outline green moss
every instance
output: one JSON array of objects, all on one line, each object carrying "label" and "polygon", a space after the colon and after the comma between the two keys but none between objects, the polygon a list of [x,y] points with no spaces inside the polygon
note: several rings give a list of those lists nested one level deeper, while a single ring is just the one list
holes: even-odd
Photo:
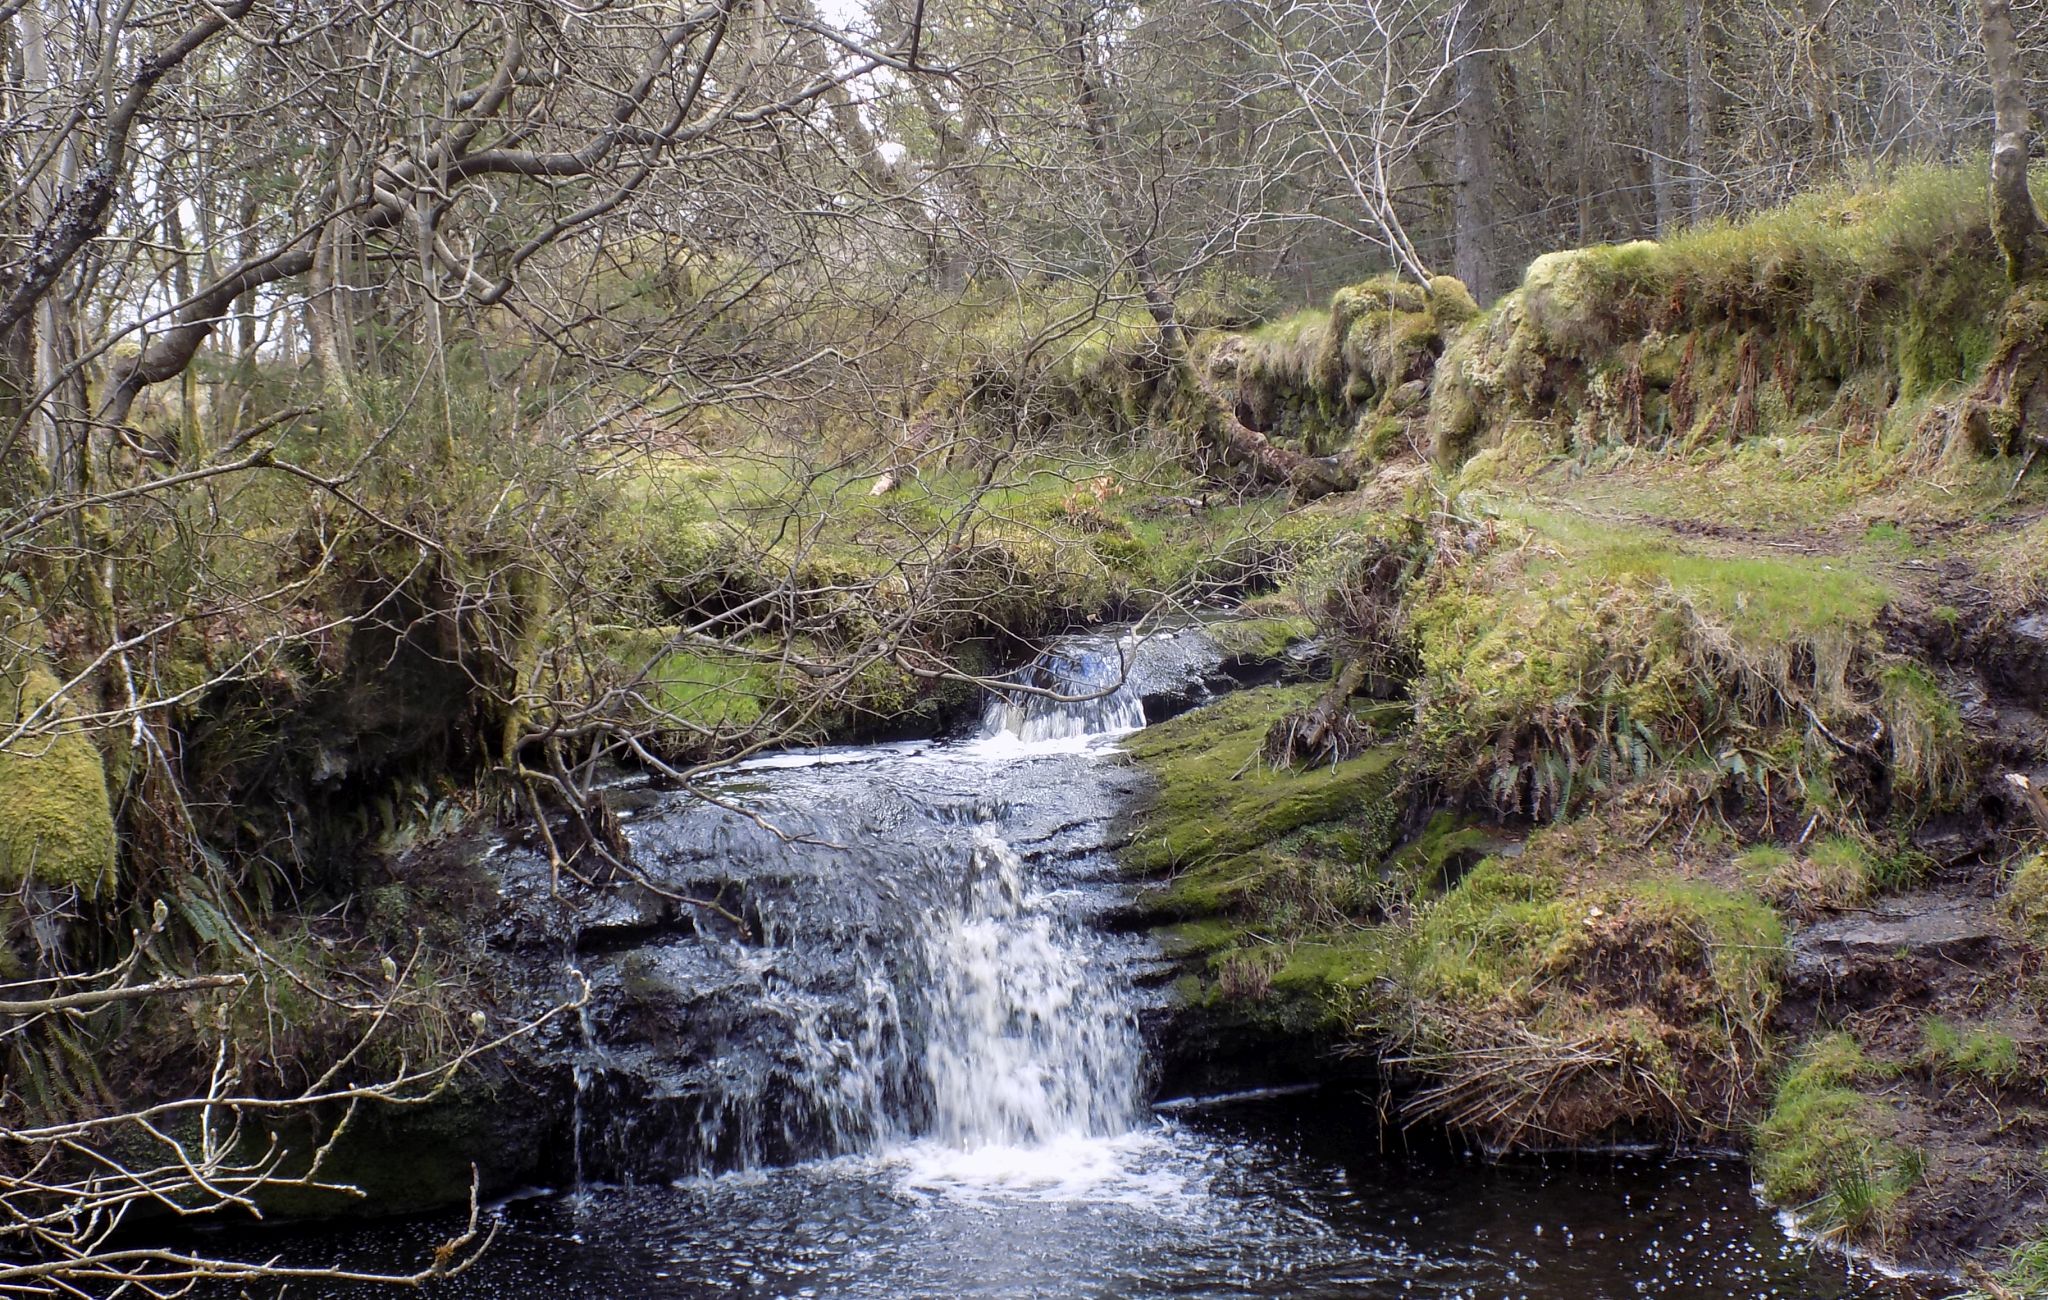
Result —
[{"label": "green moss", "polygon": [[1636,904],[1657,928],[1686,932],[1699,942],[1719,989],[1716,1000],[1724,1007],[1734,1008],[1754,1016],[1758,1025],[1776,1000],[1778,980],[1788,955],[1783,924],[1774,910],[1752,894],[1728,889],[1705,881],[1675,877],[1657,877],[1638,882],[1633,891]]},{"label": "green moss", "polygon": [[1483,1010],[1520,1001],[1562,950],[1591,905],[1563,896],[1559,881],[1548,874],[1523,871],[1512,861],[1488,858],[1419,918],[1412,941],[1412,963],[1404,979],[1415,994]]},{"label": "green moss", "polygon": [[1938,1016],[1929,1016],[1922,1021],[1922,1063],[1932,1069],[1997,1086],[2015,1083],[2022,1075],[2022,1059],[2017,1043],[2009,1034],[1980,1027],[1960,1027]]},{"label": "green moss", "polygon": [[1845,836],[1830,836],[1817,841],[1804,857],[1777,845],[1755,845],[1737,856],[1735,864],[1747,887],[1777,904],[1803,916],[1822,910],[1852,906],[1865,900],[1876,887],[1876,861],[1863,842]]},{"label": "green moss", "polygon": [[1228,660],[1245,663],[1263,663],[1281,659],[1291,647],[1314,636],[1315,628],[1313,621],[1303,615],[1237,619],[1210,625],[1204,630]]},{"label": "green moss", "polygon": [[1428,282],[1428,309],[1437,328],[1447,336],[1479,316],[1481,310],[1468,289],[1462,281],[1452,276],[1438,275]]},{"label": "green moss", "polygon": [[1285,961],[1271,978],[1275,989],[1322,993],[1367,991],[1392,970],[1396,949],[1396,938],[1386,929],[1366,929],[1326,942],[1302,942],[1289,949]]},{"label": "green moss", "polygon": [[1495,833],[1454,812],[1441,811],[1434,814],[1421,832],[1389,857],[1385,869],[1390,878],[1402,882],[1410,897],[1419,897],[1432,890],[1441,889],[1455,883],[1454,877],[1502,847],[1502,841]]},{"label": "green moss", "polygon": [[2006,887],[2004,901],[2007,910],[2024,938],[2038,949],[2048,949],[2048,853],[2040,853],[2027,858],[2016,867]]},{"label": "green moss", "polygon": [[1268,976],[1265,1015],[1271,1029],[1288,1029],[1320,1038],[1339,1038],[1356,1033],[1371,1016],[1383,982],[1393,968],[1398,945],[1397,937],[1385,929],[1366,929],[1323,940],[1311,939],[1291,944]]},{"label": "green moss", "polygon": [[1602,783],[1643,775],[1679,737],[1694,734],[1691,720],[1712,711],[1716,703],[1709,680],[1688,662],[1677,613],[1642,581],[1611,583],[1505,571],[1462,574],[1463,581],[1443,583],[1415,604],[1408,622],[1419,649],[1420,672],[1415,689],[1419,736],[1444,780],[1483,793],[1504,811],[1547,818],[1569,811]]},{"label": "green moss", "polygon": [[[1827,559],[1716,553],[1688,545],[1660,529],[1594,519],[1579,512],[1464,494],[1461,509],[1490,513],[1500,534],[1493,549],[1451,568],[1439,567],[1408,614],[1422,669],[1416,685],[1419,731],[1445,780],[1490,797],[1502,811],[1543,818],[1570,813],[1590,794],[1633,781],[1687,755],[1706,762],[1722,751],[1722,737],[1764,725],[1812,729],[1805,707],[1845,728],[1871,717],[1858,677],[1883,642],[1875,624],[1895,593],[1891,584],[1856,565]],[[1893,695],[1898,716],[1917,718],[1934,755],[1909,773],[1914,788],[1952,789],[1953,739],[1924,696],[1901,689]]]},{"label": "green moss", "polygon": [[1160,927],[1153,932],[1156,941],[1168,956],[1178,958],[1207,957],[1232,947],[1239,943],[1244,933],[1242,926],[1231,921],[1211,917]]},{"label": "green moss", "polygon": [[1442,276],[1424,285],[1386,275],[1338,289],[1322,317],[1303,313],[1256,328],[1214,354],[1226,372],[1217,377],[1235,379],[1238,397],[1256,426],[1276,437],[1298,439],[1316,453],[1334,452],[1346,437],[1356,441],[1368,459],[1386,454],[1406,427],[1393,410],[1413,404],[1409,381],[1427,380],[1453,335],[1478,312],[1460,281]]},{"label": "green moss", "polygon": [[1128,746],[1138,761],[1157,777],[1158,787],[1124,860],[1128,868],[1145,875],[1188,869],[1225,860],[1270,845],[1307,826],[1372,813],[1396,780],[1399,752],[1391,747],[1374,750],[1348,762],[1308,770],[1272,768],[1258,758],[1267,730],[1275,721],[1316,701],[1319,686],[1248,690],[1135,735]]},{"label": "green moss", "polygon": [[1736,865],[1746,881],[1754,887],[1761,887],[1797,862],[1797,856],[1780,846],[1772,844],[1762,844],[1751,847],[1737,856]]},{"label": "green moss", "polygon": [[1212,951],[1199,978],[1191,976],[1175,989],[1179,1003],[1236,1041],[1329,1043],[1353,1034],[1371,1018],[1383,979],[1392,967],[1397,940],[1385,929],[1359,929],[1336,935],[1275,942],[1240,933],[1240,942]]},{"label": "green moss", "polygon": [[1872,376],[1903,406],[1955,388],[1982,368],[1993,351],[1992,325],[2006,292],[1999,262],[1981,214],[1981,179],[1971,168],[1906,169],[1875,185],[1819,191],[1736,223],[1708,223],[1661,242],[1642,241],[1549,254],[1532,262],[1523,282],[1447,353],[1442,367],[1455,400],[1432,418],[1438,456],[1454,464],[1472,452],[1477,430],[1526,420],[1545,424],[1555,450],[1583,454],[1603,444],[1743,439],[1784,432],[1829,410],[1841,393]]},{"label": "green moss", "polygon": [[1895,1125],[1889,1109],[1857,1088],[1895,1074],[1895,1068],[1869,1061],[1851,1036],[1837,1032],[1810,1044],[1779,1083],[1771,1109],[1755,1130],[1757,1173],[1767,1198],[1797,1208],[1808,1225],[1827,1236],[1882,1239],[1890,1229],[1898,1204],[1920,1179],[1922,1159],[1895,1140]]},{"label": "green moss", "polygon": [[1785,953],[1783,930],[1773,910],[1752,895],[1669,874],[1669,862],[1600,848],[1617,828],[1588,817],[1535,834],[1516,856],[1486,858],[1435,902],[1419,904],[1388,986],[1381,1026],[1429,1084],[1428,1111],[1504,1145],[1586,1143],[1623,1132],[1701,1141],[1741,1109],[1769,1052],[1768,1022],[1778,998]]},{"label": "green moss", "polygon": [[[1567,885],[1560,873],[1514,860],[1488,859],[1421,916],[1413,937],[1412,988],[1481,1016],[1534,1004],[1558,981],[1589,980],[1585,991],[1599,998],[1596,952],[1624,930],[1646,963],[1703,973],[1712,986],[1694,991],[1703,1015],[1737,1015],[1759,1030],[1775,999],[1785,951],[1782,926],[1770,908],[1755,898],[1698,881],[1649,876],[1630,882]],[[1560,1006],[1552,1014],[1587,1010]]]},{"label": "green moss", "polygon": [[[0,755],[0,878],[0,888],[15,888],[28,878],[50,886],[73,888],[90,899],[110,891],[115,883],[117,845],[105,775],[99,752],[87,736],[75,730],[49,735],[32,730]],[[57,691],[59,683],[34,655],[14,651],[11,664],[0,664],[0,729],[8,729],[46,704]],[[61,728],[69,712],[60,708],[53,721]]]}]

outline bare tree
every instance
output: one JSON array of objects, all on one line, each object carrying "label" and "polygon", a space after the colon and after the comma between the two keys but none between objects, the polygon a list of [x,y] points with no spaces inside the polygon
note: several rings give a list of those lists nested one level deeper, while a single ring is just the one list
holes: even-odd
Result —
[{"label": "bare tree", "polygon": [[1460,26],[1466,6],[1395,0],[1359,4],[1318,3],[1255,7],[1261,35],[1273,51],[1272,76],[1291,106],[1266,124],[1261,147],[1283,149],[1289,134],[1315,142],[1323,164],[1343,183],[1354,218],[1344,227],[1384,249],[1392,264],[1420,281],[1435,273],[1408,227],[1429,206],[1415,199],[1425,152],[1442,146],[1441,136],[1464,111],[1449,87],[1465,59],[1477,56],[1476,47],[1459,48],[1458,36],[1472,34],[1471,25]]},{"label": "bare tree", "polygon": [[1990,177],[1992,224],[2011,279],[2016,282],[2026,277],[2033,256],[2033,243],[2042,223],[2030,192],[2028,174],[2031,161],[2032,116],[2026,101],[2015,34],[2007,0],[1979,0],[1982,38],[1990,69],[1995,118]]}]

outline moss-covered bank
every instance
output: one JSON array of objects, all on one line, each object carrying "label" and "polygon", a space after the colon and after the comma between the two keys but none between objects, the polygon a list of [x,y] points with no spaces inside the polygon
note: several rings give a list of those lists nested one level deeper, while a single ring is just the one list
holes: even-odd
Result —
[{"label": "moss-covered bank", "polygon": [[[1196,1058],[1241,1035],[1321,1052],[1334,1069],[1370,1060],[1410,1121],[1444,1124],[1495,1150],[1647,1141],[1750,1147],[1765,1191],[1816,1231],[1916,1263],[2025,1278],[2048,1231],[2048,1168],[2040,1162],[2048,1024],[2040,980],[2042,806],[2005,774],[2048,777],[2039,514],[2047,495],[2033,464],[2037,286],[2005,283],[1973,172],[1921,171],[1665,241],[1554,254],[1486,314],[1423,326],[1443,286],[1349,292],[1327,315],[1271,323],[1218,346],[1265,427],[1348,445],[1379,467],[1355,495],[1318,506],[1332,544],[1287,591],[1355,670],[1319,702],[1312,691],[1256,691],[1138,738],[1132,750],[1158,784],[1124,861],[1147,885],[1140,908],[1183,962],[1177,1041]],[[1307,767],[1275,766],[1311,711],[1356,687],[1334,743]],[[1417,353],[1328,346],[1373,311],[1401,317]],[[1366,425],[1380,417],[1416,436],[1389,444]]]}]

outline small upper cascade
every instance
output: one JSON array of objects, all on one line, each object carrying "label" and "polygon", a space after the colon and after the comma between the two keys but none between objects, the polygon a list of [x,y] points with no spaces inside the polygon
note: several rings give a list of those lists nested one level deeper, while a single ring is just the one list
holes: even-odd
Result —
[{"label": "small upper cascade", "polygon": [[982,732],[989,737],[1009,736],[1029,743],[1128,733],[1146,725],[1142,694],[1132,672],[1140,640],[1127,634],[1066,638],[1043,652],[1034,662],[1012,675],[1012,684],[992,691],[984,710]]}]

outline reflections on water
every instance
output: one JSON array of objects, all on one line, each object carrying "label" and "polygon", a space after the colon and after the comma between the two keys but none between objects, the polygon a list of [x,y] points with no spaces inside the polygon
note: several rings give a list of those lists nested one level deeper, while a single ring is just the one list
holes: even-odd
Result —
[{"label": "reflections on water", "polygon": [[[1668,1300],[1891,1300],[1916,1294],[1793,1242],[1754,1201],[1739,1165],[1626,1158],[1585,1158],[1495,1165],[1446,1153],[1384,1150],[1363,1098],[1273,1098],[1158,1117],[1119,1137],[1060,1137],[1039,1146],[962,1149],[931,1140],[912,1142],[878,1155],[593,1193],[581,1207],[543,1198],[504,1206],[501,1235],[484,1261],[441,1293],[480,1300],[749,1297],[871,1297],[875,1300],[950,1300],[955,1297],[1297,1297],[1583,1300],[1647,1296]],[[372,1257],[398,1264],[431,1247],[447,1222],[384,1228],[310,1248],[315,1255],[359,1264]]]}]

